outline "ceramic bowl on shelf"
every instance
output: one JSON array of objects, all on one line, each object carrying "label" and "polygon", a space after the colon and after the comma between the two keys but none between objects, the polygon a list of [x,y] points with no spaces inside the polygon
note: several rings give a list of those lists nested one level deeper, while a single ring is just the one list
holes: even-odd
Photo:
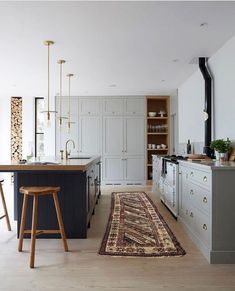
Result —
[{"label": "ceramic bowl on shelf", "polygon": [[149,117],[156,117],[157,113],[155,112],[148,112]]}]

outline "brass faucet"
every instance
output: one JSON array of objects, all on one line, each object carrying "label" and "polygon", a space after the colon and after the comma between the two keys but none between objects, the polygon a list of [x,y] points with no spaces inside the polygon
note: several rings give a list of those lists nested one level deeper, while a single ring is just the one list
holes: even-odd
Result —
[{"label": "brass faucet", "polygon": [[67,148],[68,147],[68,143],[71,142],[73,143],[73,147],[75,150],[75,142],[72,140],[70,139],[66,141],[65,152],[65,156],[67,160],[71,152],[71,149],[69,152]]}]

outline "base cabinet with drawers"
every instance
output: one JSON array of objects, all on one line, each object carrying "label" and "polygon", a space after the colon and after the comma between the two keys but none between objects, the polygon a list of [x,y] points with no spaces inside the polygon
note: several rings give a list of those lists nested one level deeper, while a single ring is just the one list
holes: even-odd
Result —
[{"label": "base cabinet with drawers", "polygon": [[191,238],[202,252],[210,263],[235,263],[235,175],[235,162],[233,166],[224,166],[212,164],[212,166],[181,161],[179,168],[179,220],[182,224]]}]

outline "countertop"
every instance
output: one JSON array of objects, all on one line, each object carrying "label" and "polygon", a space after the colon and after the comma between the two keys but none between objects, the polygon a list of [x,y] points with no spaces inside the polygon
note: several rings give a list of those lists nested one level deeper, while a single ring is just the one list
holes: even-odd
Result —
[{"label": "countertop", "polygon": [[212,169],[213,170],[235,170],[235,162],[233,161],[220,162],[215,160],[205,160],[207,159],[200,161],[190,160],[192,161],[187,161],[179,160],[180,164],[190,165],[195,165],[199,167],[199,168],[203,168],[208,167]]},{"label": "countertop", "polygon": [[79,157],[74,157],[71,159],[62,159],[55,157],[45,157],[40,159],[35,159],[35,158],[23,164],[15,162],[8,161],[0,163],[0,171],[3,172],[7,172],[30,171],[83,171],[83,172],[87,170],[92,164],[97,162],[100,160],[100,156],[92,156],[87,159],[79,159]]}]

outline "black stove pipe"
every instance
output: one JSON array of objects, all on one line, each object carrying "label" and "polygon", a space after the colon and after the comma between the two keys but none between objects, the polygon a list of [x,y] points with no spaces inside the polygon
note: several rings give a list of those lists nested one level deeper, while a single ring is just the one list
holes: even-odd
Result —
[{"label": "black stove pipe", "polygon": [[199,67],[205,81],[205,106],[204,111],[206,115],[208,117],[205,121],[205,134],[204,147],[203,152],[209,157],[213,156],[213,151],[210,147],[212,131],[212,79],[207,64],[207,58],[203,57],[199,57]]}]

